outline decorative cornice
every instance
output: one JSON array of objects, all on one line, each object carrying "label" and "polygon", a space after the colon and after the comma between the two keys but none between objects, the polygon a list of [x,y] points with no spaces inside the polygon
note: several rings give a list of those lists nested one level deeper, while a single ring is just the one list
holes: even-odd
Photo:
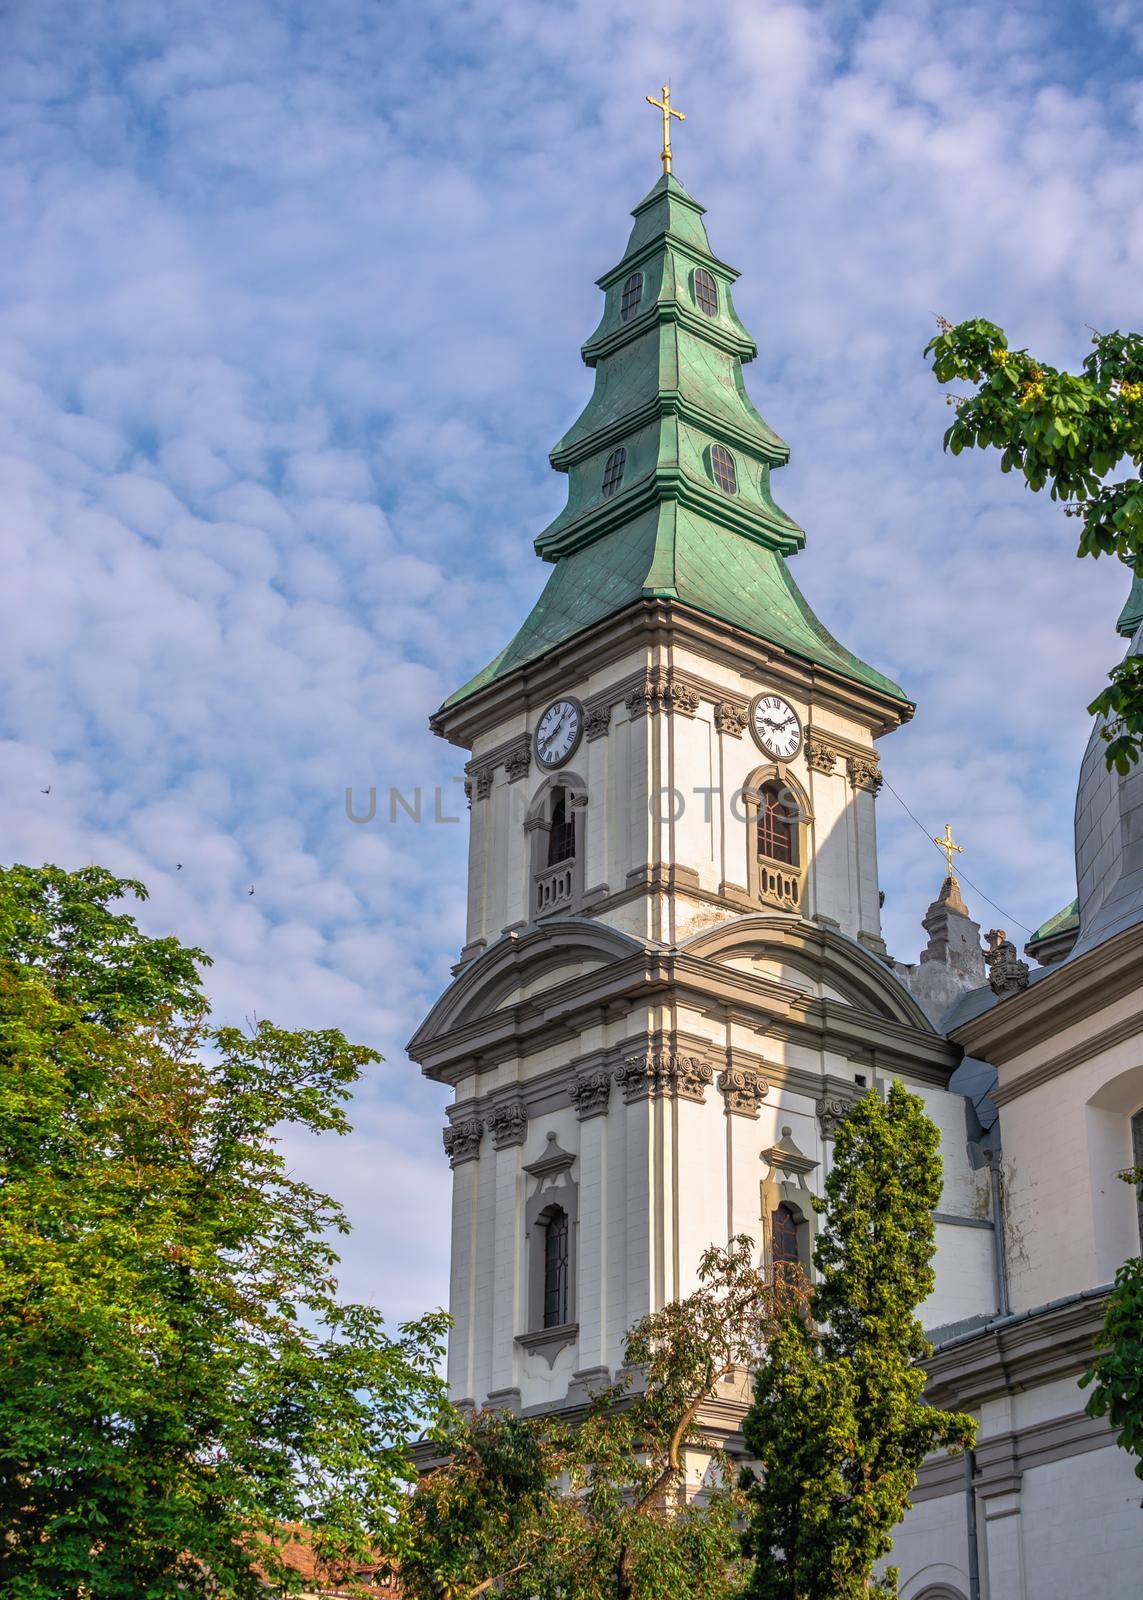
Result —
[{"label": "decorative cornice", "polygon": [[443,1131],[443,1142],[450,1164],[453,1169],[461,1164],[478,1159],[484,1125],[481,1119],[473,1117],[452,1124]]},{"label": "decorative cornice", "polygon": [[488,1114],[486,1121],[493,1140],[494,1147],[498,1150],[523,1144],[527,1135],[528,1119],[526,1108],[521,1100],[496,1105]]},{"label": "decorative cornice", "polygon": [[564,1348],[575,1343],[578,1336],[578,1323],[571,1323],[518,1335],[514,1338],[516,1343],[529,1354],[542,1354],[550,1367],[554,1366],[555,1359]]},{"label": "decorative cornice", "polygon": [[1050,1058],[1008,1082],[1001,1081],[990,1093],[990,1099],[998,1106],[1008,1103],[1107,1050],[1143,1034],[1143,1012],[1137,1011],[1091,1036],[1070,1049]]},{"label": "decorative cornice", "polygon": [[747,724],[749,709],[748,704],[724,700],[715,705],[714,718],[716,727],[719,732],[735,738],[741,738]]},{"label": "decorative cornice", "polygon": [[608,1107],[611,1077],[608,1071],[601,1068],[578,1077],[570,1086],[569,1095],[576,1109],[577,1119],[581,1122],[597,1116],[606,1114]]},{"label": "decorative cornice", "polygon": [[806,1188],[805,1178],[821,1164],[817,1161],[803,1153],[793,1140],[791,1126],[782,1126],[780,1141],[760,1153],[760,1158],[769,1164],[772,1178],[774,1173],[779,1172],[786,1178],[796,1178],[799,1187]]},{"label": "decorative cornice", "polygon": [[1078,1374],[1090,1363],[1103,1322],[1109,1286],[1102,1286],[1067,1300],[995,1320],[977,1331],[959,1335],[938,1345],[925,1365],[929,1375],[925,1398],[944,1409],[978,1409],[985,1401]]},{"label": "decorative cornice", "polygon": [[731,1066],[718,1076],[717,1085],[724,1097],[726,1114],[758,1118],[762,1100],[768,1095],[770,1086],[768,1081],[750,1068]]},{"label": "decorative cornice", "polygon": [[871,754],[858,756],[852,755],[847,758],[847,769],[849,780],[853,788],[860,789],[875,795],[879,792],[883,782],[876,755]]},{"label": "decorative cornice", "polygon": [[628,1057],[614,1073],[615,1080],[622,1090],[625,1102],[629,1104],[645,1098],[683,1098],[702,1103],[706,1089],[713,1080],[713,1068],[695,1056],[649,1051],[644,1054]]},{"label": "decorative cornice", "polygon": [[832,774],[841,753],[818,736],[807,734],[805,745],[805,752],[807,763],[811,770],[825,774]]},{"label": "decorative cornice", "polygon": [[576,1158],[575,1154],[560,1148],[555,1131],[550,1131],[546,1134],[545,1147],[538,1159],[523,1166],[524,1172],[541,1180],[550,1178],[559,1173],[568,1171],[574,1165]]}]

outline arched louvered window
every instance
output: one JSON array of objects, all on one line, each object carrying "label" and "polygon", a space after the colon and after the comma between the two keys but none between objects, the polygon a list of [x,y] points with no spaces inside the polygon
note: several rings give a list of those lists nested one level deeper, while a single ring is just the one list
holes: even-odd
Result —
[{"label": "arched louvered window", "polygon": [[725,493],[733,495],[737,493],[737,480],[734,458],[728,449],[719,443],[711,447],[710,455],[711,471],[717,484]]},{"label": "arched louvered window", "polygon": [[625,447],[619,447],[610,454],[605,464],[602,485],[602,492],[605,497],[609,497],[620,488],[624,473],[627,453]]},{"label": "arched louvered window", "polygon": [[703,268],[698,268],[694,275],[694,291],[696,300],[701,310],[709,317],[718,315],[719,306],[717,285],[711,273]]},{"label": "arched louvered window", "polygon": [[545,1328],[562,1326],[568,1322],[568,1243],[569,1239],[568,1216],[562,1208],[555,1208],[549,1215],[544,1225],[544,1245],[543,1268],[544,1273],[543,1324]]},{"label": "arched louvered window", "polygon": [[796,821],[789,799],[775,782],[768,782],[760,788],[757,827],[757,847],[759,856],[787,865],[796,865]]},{"label": "arched louvered window", "polygon": [[570,804],[569,792],[563,787],[553,790],[551,817],[548,833],[547,865],[552,866],[575,858],[575,821]]},{"label": "arched louvered window", "polygon": [[641,271],[635,271],[628,277],[623,287],[620,312],[621,319],[625,322],[636,314],[640,306],[643,289],[643,275]]},{"label": "arched louvered window", "polygon": [[776,1271],[788,1266],[797,1266],[800,1262],[798,1230],[798,1219],[792,1207],[783,1201],[771,1215],[771,1264]]}]

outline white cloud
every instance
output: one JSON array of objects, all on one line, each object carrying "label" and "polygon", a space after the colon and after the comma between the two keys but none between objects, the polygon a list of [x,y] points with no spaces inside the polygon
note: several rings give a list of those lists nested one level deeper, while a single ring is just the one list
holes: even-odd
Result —
[{"label": "white cloud", "polygon": [[[1035,923],[1070,895],[1070,807],[1088,700],[1119,648],[1110,627],[1127,584],[1121,568],[1074,563],[1074,523],[998,474],[996,460],[941,455],[948,412],[920,357],[935,312],[992,315],[1051,360],[1080,360],[1089,324],[1136,325],[1143,236],[1139,40],[1130,9],[1109,2],[1080,42],[1062,5],[818,4],[573,4],[369,5],[341,0],[286,20],[267,0],[44,4],[10,18],[1,199],[9,222],[0,335],[4,424],[0,791],[7,858],[105,861],[152,884],[149,919],[211,949],[220,1011],[344,1028],[389,1058],[358,1094],[358,1136],[298,1156],[348,1200],[357,1225],[345,1285],[403,1313],[445,1297],[447,1172],[439,1148],[442,1096],[402,1060],[402,1044],[441,986],[463,935],[463,827],[387,823],[387,786],[453,789],[461,758],[426,734],[428,711],[505,643],[545,578],[530,541],[563,501],[545,455],[591,391],[576,350],[598,320],[594,278],[620,257],[632,206],[654,179],[657,129],[642,96],[670,76],[688,122],[676,132],[677,172],[706,205],[713,247],[744,270],[735,303],[761,344],[750,392],[795,452],[774,489],[810,536],[794,575],[833,632],[916,694],[919,716],[883,750],[890,781],[934,831],[948,818],[967,845],[966,870],[1000,904]],[[887,793],[880,802],[887,927],[895,951],[913,954],[940,860]],[[346,785],[380,788],[380,820],[356,828],[342,810]]]}]

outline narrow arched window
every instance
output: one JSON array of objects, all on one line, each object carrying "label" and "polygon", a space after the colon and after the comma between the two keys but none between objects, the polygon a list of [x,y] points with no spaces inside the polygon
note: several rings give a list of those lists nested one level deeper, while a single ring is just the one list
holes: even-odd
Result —
[{"label": "narrow arched window", "polygon": [[1143,1107],[1132,1116],[1131,1123],[1133,1164],[1140,1179],[1136,1188],[1137,1199],[1138,1221],[1141,1243],[1143,1243]]},{"label": "narrow arched window", "polygon": [[694,290],[696,300],[700,308],[708,317],[717,316],[719,307],[717,286],[711,272],[699,267],[694,273]]},{"label": "narrow arched window", "polygon": [[634,316],[638,310],[641,302],[643,287],[643,275],[641,271],[635,271],[628,277],[623,287],[620,313],[621,319],[625,322]]},{"label": "narrow arched window", "polygon": [[711,447],[710,457],[712,473],[717,484],[725,493],[733,495],[737,493],[737,484],[735,463],[731,452],[719,443]]},{"label": "narrow arched window", "polygon": [[557,1208],[550,1213],[544,1227],[544,1265],[543,1327],[562,1327],[568,1320],[568,1216],[562,1209]]},{"label": "narrow arched window", "polygon": [[548,834],[547,865],[551,866],[575,858],[575,822],[568,791],[563,787],[553,790],[551,816]]},{"label": "narrow arched window", "polygon": [[619,489],[622,482],[625,466],[627,453],[625,447],[619,447],[610,454],[605,464],[602,485],[602,492],[605,497],[609,497]]},{"label": "narrow arched window", "polygon": [[758,855],[786,865],[796,865],[795,822],[789,802],[776,782],[768,782],[760,788],[757,827],[757,845]]},{"label": "narrow arched window", "polygon": [[798,1233],[798,1219],[792,1207],[783,1202],[776,1208],[771,1218],[771,1262],[775,1271],[800,1264],[800,1257]]}]

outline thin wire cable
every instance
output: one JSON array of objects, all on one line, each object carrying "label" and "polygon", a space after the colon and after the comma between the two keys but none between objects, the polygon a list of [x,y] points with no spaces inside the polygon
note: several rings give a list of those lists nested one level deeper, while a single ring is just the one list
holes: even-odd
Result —
[{"label": "thin wire cable", "polygon": [[[956,877],[962,880],[982,899],[1008,921],[1021,928],[1031,936],[1036,932],[1021,920],[1005,910],[989,897],[963,872],[957,872]],[[938,852],[944,854],[943,848],[937,843],[936,839],[920,821],[882,773],[883,782],[885,786]]]}]

